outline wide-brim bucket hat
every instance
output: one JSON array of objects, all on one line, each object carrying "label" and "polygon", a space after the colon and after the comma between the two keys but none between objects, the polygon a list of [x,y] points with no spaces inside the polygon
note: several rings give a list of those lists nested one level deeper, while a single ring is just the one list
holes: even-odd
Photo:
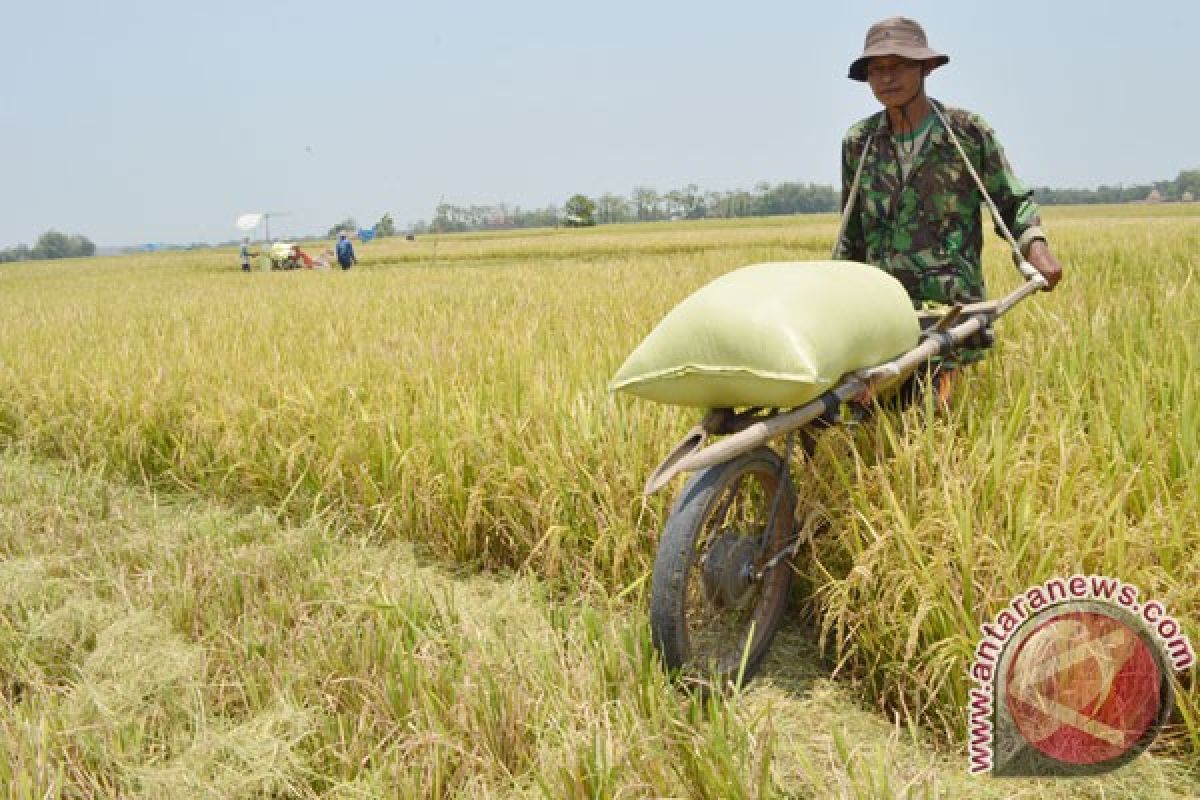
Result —
[{"label": "wide-brim bucket hat", "polygon": [[848,78],[859,81],[867,81],[867,64],[871,58],[885,56],[896,56],[915,61],[932,62],[932,67],[936,68],[949,62],[949,57],[930,48],[924,31],[920,24],[912,19],[898,16],[882,20],[872,25],[867,32],[862,55],[849,66]]}]

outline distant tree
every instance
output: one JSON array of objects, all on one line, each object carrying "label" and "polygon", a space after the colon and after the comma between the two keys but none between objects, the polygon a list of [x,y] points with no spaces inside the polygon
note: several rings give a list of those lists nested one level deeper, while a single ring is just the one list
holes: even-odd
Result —
[{"label": "distant tree", "polygon": [[761,181],[754,186],[754,196],[751,214],[755,216],[767,215],[771,213],[769,202],[769,194],[771,190],[771,186],[769,182]]},{"label": "distant tree", "polygon": [[631,217],[631,204],[621,196],[606,192],[597,199],[597,221],[608,224],[628,221]]},{"label": "distant tree", "polygon": [[713,217],[728,217],[728,204],[726,201],[727,193],[718,191],[710,191],[705,193],[703,202],[706,210],[706,216]]},{"label": "distant tree", "polygon": [[1186,193],[1190,193],[1193,198],[1200,197],[1200,169],[1181,171],[1175,181],[1176,196],[1181,198]]},{"label": "distant tree", "polygon": [[396,230],[394,222],[390,213],[385,213],[376,224],[375,229],[375,233],[376,237],[388,237],[396,235]]},{"label": "distant tree", "polygon": [[32,248],[22,243],[11,249],[0,251],[0,262],[8,262],[85,257],[95,255],[96,245],[85,236],[78,234],[64,234],[53,229],[42,234]]},{"label": "distant tree", "polygon": [[13,248],[4,250],[0,250],[0,263],[31,260],[31,252],[28,245],[22,243]]},{"label": "distant tree", "polygon": [[678,191],[680,205],[683,215],[689,219],[698,219],[706,216],[706,209],[704,199],[696,184],[690,183]]},{"label": "distant tree", "polygon": [[582,194],[575,194],[567,200],[564,209],[566,225],[572,227],[592,226],[596,224],[595,216],[596,206],[594,201]]},{"label": "distant tree", "polygon": [[95,255],[96,247],[92,241],[83,235],[75,234],[70,237],[70,248],[73,252],[72,257],[89,257]]},{"label": "distant tree", "polygon": [[676,189],[667,191],[663,196],[665,207],[665,211],[668,218],[673,219],[683,217],[685,212],[686,204],[685,193],[681,190]]},{"label": "distant tree", "polygon": [[50,230],[41,235],[29,254],[30,258],[35,260],[46,259],[56,259],[92,256],[95,252],[95,245],[86,237],[78,234],[68,235],[54,230]]},{"label": "distant tree", "polygon": [[329,229],[325,238],[337,238],[342,232],[351,233],[357,231],[358,227],[356,220],[352,217],[347,217]]},{"label": "distant tree", "polygon": [[631,197],[636,217],[640,221],[652,220],[661,218],[660,204],[661,200],[657,191],[651,188],[638,186],[632,190]]},{"label": "distant tree", "polygon": [[738,217],[753,216],[756,212],[756,207],[755,198],[749,192],[739,189],[728,193],[726,199],[730,211],[724,216],[733,217]]},{"label": "distant tree", "polygon": [[32,249],[31,258],[36,259],[55,259],[68,257],[70,253],[70,240],[68,236],[60,232],[52,230],[41,235]]},{"label": "distant tree", "polygon": [[468,228],[466,223],[462,218],[461,209],[447,203],[443,202],[436,207],[434,217],[430,224],[430,231],[437,233],[466,231]]}]

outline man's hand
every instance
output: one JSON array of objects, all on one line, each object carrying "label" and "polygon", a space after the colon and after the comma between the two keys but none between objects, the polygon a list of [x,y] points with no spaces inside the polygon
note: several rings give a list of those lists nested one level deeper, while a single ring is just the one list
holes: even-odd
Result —
[{"label": "man's hand", "polygon": [[1028,251],[1027,259],[1047,281],[1046,290],[1053,290],[1062,278],[1062,266],[1043,239],[1035,239],[1031,244]]}]

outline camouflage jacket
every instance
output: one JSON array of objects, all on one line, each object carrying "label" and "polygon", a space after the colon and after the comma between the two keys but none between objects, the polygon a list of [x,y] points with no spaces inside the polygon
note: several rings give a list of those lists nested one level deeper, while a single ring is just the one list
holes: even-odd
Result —
[{"label": "camouflage jacket", "polygon": [[[842,145],[842,208],[846,204],[864,146],[868,148],[855,204],[838,247],[838,257],[877,265],[902,282],[917,308],[927,303],[977,302],[986,297],[981,264],[982,234],[981,206],[986,204],[953,142],[936,118],[915,158],[907,179],[903,179],[892,135],[884,112],[859,121],[847,132]],[[1038,209],[1031,192],[1015,176],[993,131],[979,115],[939,105],[1023,252],[1034,239],[1043,238]]]}]

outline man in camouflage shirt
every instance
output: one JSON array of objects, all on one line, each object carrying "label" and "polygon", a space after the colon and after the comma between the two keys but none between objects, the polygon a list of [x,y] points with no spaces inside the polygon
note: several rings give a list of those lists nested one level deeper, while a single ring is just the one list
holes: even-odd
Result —
[{"label": "man in camouflage shirt", "polygon": [[[983,231],[981,213],[983,198],[925,92],[924,79],[933,69],[948,62],[948,57],[929,48],[922,27],[913,20],[895,16],[875,24],[868,31],[863,55],[851,64],[849,78],[867,82],[885,110],[857,123],[847,132],[842,146],[843,209],[849,200],[855,174],[862,168],[854,205],[838,243],[837,257],[877,265],[902,282],[917,309],[928,304],[972,303],[986,298],[981,262]],[[953,129],[1027,260],[1044,276],[1052,289],[1061,277],[1061,267],[1048,248],[1032,193],[1014,174],[993,131],[979,115],[937,104],[937,109]],[[966,350],[958,359],[959,363],[981,359],[981,350]]]}]

